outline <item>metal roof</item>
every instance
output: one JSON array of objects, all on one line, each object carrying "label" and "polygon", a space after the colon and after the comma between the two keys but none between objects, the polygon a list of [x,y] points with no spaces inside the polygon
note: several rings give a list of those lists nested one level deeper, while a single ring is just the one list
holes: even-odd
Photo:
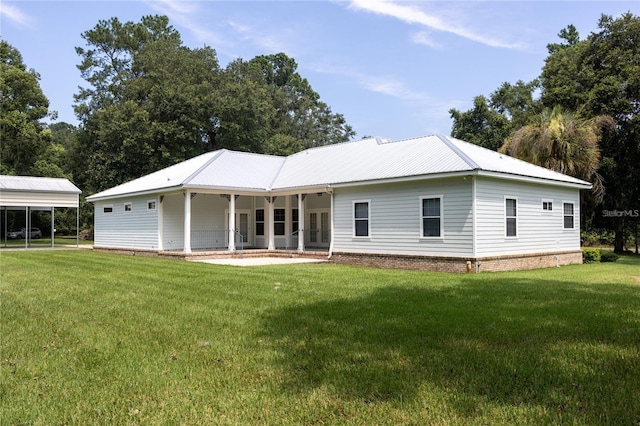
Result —
[{"label": "metal roof", "polygon": [[90,201],[181,188],[267,192],[292,190],[300,188],[316,188],[328,185],[344,185],[412,177],[433,177],[454,173],[483,173],[525,180],[533,180],[590,189],[590,183],[531,164],[454,138],[437,135],[396,141],[373,138],[313,148],[284,157],[221,150],[205,154],[88,197]]},{"label": "metal roof", "polygon": [[286,158],[275,156],[231,151],[224,149],[204,154],[142,177],[87,197],[88,201],[131,195],[160,192],[173,189],[193,188],[230,189],[252,191],[266,191],[269,187]]},{"label": "metal roof", "polygon": [[46,192],[69,193],[80,194],[81,190],[68,180],[60,178],[33,177],[29,176],[18,176],[0,175],[0,191]]},{"label": "metal roof", "polygon": [[193,188],[214,186],[222,188],[230,188],[244,190],[268,190],[272,182],[285,161],[284,157],[223,150],[215,157],[215,160],[208,163],[184,182],[185,187]]},{"label": "metal roof", "polygon": [[508,156],[455,138],[439,136],[445,139],[469,158],[473,160],[480,171],[493,172],[526,178],[536,178],[551,181],[575,184],[580,186],[591,187],[590,183],[567,175]]}]

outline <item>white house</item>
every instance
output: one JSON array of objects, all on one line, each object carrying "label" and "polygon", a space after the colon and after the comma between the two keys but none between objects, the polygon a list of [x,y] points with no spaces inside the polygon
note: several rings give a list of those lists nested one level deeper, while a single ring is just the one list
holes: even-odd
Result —
[{"label": "white house", "polygon": [[309,250],[326,250],[330,259],[335,262],[454,271],[474,271],[524,269],[582,262],[580,246],[580,190],[592,187],[587,182],[540,167],[449,137],[437,135],[397,141],[374,138],[314,148],[284,157],[221,150],[205,154],[88,197],[95,205],[95,247],[103,249],[145,251],[157,253],[179,252],[188,257],[200,252],[221,249],[232,253],[254,249],[287,249],[303,254]]}]

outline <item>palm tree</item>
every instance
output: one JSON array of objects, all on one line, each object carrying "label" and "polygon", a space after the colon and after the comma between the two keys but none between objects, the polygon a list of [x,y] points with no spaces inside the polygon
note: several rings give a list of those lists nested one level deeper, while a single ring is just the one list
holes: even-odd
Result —
[{"label": "palm tree", "polygon": [[604,194],[604,187],[602,178],[598,172],[600,161],[600,153],[599,144],[604,129],[614,130],[616,126],[615,120],[611,116],[602,115],[586,120],[578,117],[570,112],[564,111],[559,105],[551,109],[546,108],[527,125],[519,129],[508,138],[498,152],[500,152],[592,183],[596,203],[600,202]]}]

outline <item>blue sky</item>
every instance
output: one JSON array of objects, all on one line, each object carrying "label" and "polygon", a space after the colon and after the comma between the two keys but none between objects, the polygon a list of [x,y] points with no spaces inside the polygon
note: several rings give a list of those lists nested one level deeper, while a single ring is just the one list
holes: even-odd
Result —
[{"label": "blue sky", "polygon": [[192,48],[208,45],[216,49],[221,66],[238,57],[248,60],[257,55],[283,52],[297,60],[299,71],[334,112],[341,113],[357,132],[357,139],[363,136],[379,136],[395,140],[438,133],[450,134],[452,122],[447,111],[451,108],[465,110],[471,107],[473,96],[490,94],[504,82],[529,81],[539,75],[547,55],[546,44],[558,41],[557,33],[570,24],[576,25],[582,39],[597,29],[598,18],[604,13],[616,17],[627,11],[640,14],[640,1],[416,1],[206,1],[18,1],[2,0],[0,7],[0,36],[20,51],[27,66],[41,74],[40,85],[51,103],[50,109],[58,111],[58,120],[78,124],[71,107],[79,86],[86,86],[77,68],[80,58],[75,52],[75,46],[85,47],[82,32],[93,28],[99,20],[117,17],[122,21],[139,22],[142,15],[169,15],[170,23],[180,32],[184,44]]}]

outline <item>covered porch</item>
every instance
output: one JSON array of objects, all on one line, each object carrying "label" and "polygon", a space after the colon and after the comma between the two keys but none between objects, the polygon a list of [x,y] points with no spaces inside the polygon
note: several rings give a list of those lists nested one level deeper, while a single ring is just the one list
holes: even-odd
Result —
[{"label": "covered porch", "polygon": [[271,252],[300,253],[307,251],[327,253],[331,242],[331,223],[332,195],[329,191],[309,193],[294,193],[271,195],[186,189],[178,193],[160,195],[158,212],[159,252],[175,253],[179,252],[186,255],[204,253],[214,254],[220,251],[246,253],[250,250],[255,254],[257,250],[266,250]]}]

